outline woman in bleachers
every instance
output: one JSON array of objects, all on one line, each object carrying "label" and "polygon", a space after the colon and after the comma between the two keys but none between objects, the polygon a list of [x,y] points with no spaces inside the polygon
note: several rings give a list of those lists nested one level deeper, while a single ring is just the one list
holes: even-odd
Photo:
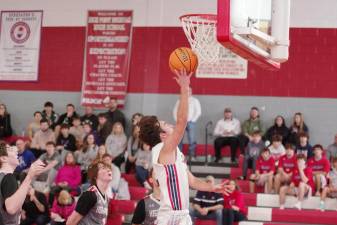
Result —
[{"label": "woman in bleachers", "polygon": [[135,164],[136,158],[135,156],[138,151],[139,151],[141,147],[141,143],[139,139],[139,126],[134,124],[132,132],[132,136],[129,138],[127,146],[127,154],[128,154],[126,162],[125,169],[126,173],[128,173],[133,169],[135,168]]},{"label": "woman in bleachers", "polygon": [[227,192],[229,193],[223,195],[224,199],[223,220],[223,224],[226,225],[233,225],[235,221],[236,222],[239,222],[247,219],[247,208],[244,201],[244,198],[240,190],[240,189],[235,180],[230,180],[228,184],[228,188]]},{"label": "woman in bleachers", "polygon": [[279,114],[275,119],[274,121],[274,125],[270,127],[267,131],[264,138],[270,142],[272,142],[272,138],[274,135],[278,135],[282,136],[282,142],[284,146],[287,142],[287,139],[289,135],[289,130],[285,123],[285,119],[281,116]]},{"label": "woman in bleachers", "polygon": [[12,131],[10,115],[8,112],[5,104],[0,104],[0,140],[4,138],[8,137],[12,135]]},{"label": "woman in bleachers", "polygon": [[98,151],[96,157],[94,161],[98,161],[103,160],[103,156],[107,153],[107,149],[106,149],[105,145],[100,145],[98,149]]},{"label": "woman in bleachers", "polygon": [[101,142],[98,134],[96,130],[93,130],[93,129],[92,125],[90,121],[84,121],[82,127],[83,125],[83,130],[84,132],[82,138],[84,139],[87,135],[91,134],[94,135],[95,141],[98,146],[101,145]]},{"label": "woman in bleachers", "polygon": [[32,140],[35,133],[39,130],[40,130],[40,122],[42,118],[42,113],[38,111],[37,110],[34,114],[34,118],[32,122],[28,125],[27,130],[27,135],[30,139],[31,140]]},{"label": "woman in bleachers", "polygon": [[291,144],[297,145],[299,142],[299,134],[302,132],[308,133],[309,131],[309,130],[306,124],[305,125],[303,114],[299,112],[296,112],[293,119],[293,123],[290,128],[289,127],[290,133],[288,138],[288,142],[293,143]]},{"label": "woman in bleachers", "polygon": [[115,122],[113,126],[111,134],[107,137],[105,144],[107,151],[113,158],[113,162],[116,166],[120,168],[121,164],[125,161],[125,157],[124,156],[127,144],[127,138],[124,132],[123,124],[119,122]]},{"label": "woman in bleachers", "polygon": [[76,205],[74,197],[66,190],[62,190],[57,198],[57,200],[55,200],[51,209],[51,216],[52,222],[51,220],[51,225],[65,225],[67,219],[71,214],[74,210]]},{"label": "woman in bleachers", "polygon": [[149,190],[152,190],[152,188],[150,184],[149,184],[147,180],[149,177],[149,172],[152,167],[152,157],[151,153],[150,146],[146,144],[143,144],[142,148],[136,154],[136,163],[135,161],[136,169],[136,177],[139,183]]}]

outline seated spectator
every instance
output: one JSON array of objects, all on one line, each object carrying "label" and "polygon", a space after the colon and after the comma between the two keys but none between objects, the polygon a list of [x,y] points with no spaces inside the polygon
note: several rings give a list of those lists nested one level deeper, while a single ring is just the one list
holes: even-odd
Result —
[{"label": "seated spectator", "polygon": [[82,123],[84,133],[83,134],[82,140],[84,140],[85,137],[90,134],[93,134],[95,138],[95,141],[98,146],[101,145],[101,142],[98,134],[97,131],[92,129],[92,126],[90,122],[89,121]]},{"label": "seated spectator", "polygon": [[31,144],[31,150],[36,158],[37,158],[46,151],[46,143],[49,142],[55,142],[55,133],[50,129],[49,128],[48,120],[46,119],[41,119],[40,124],[40,130],[35,133]]},{"label": "seated spectator", "polygon": [[239,140],[241,152],[243,155],[246,146],[251,139],[253,137],[251,137],[255,130],[256,131],[260,131],[262,136],[263,134],[263,130],[262,123],[260,119],[259,112],[258,108],[254,106],[254,107],[251,108],[250,113],[250,118],[245,121],[244,122],[242,125],[242,133],[243,134],[239,135]]},{"label": "seated spectator", "polygon": [[135,169],[135,164],[136,158],[135,156],[138,150],[139,151],[141,148],[141,143],[139,137],[139,133],[140,129],[138,125],[134,125],[133,128],[132,132],[132,136],[128,139],[127,148],[127,158],[125,166],[125,169],[126,173],[131,173],[129,172],[133,169]]},{"label": "seated spectator", "polygon": [[124,132],[124,129],[121,123],[117,122],[113,125],[113,126],[111,134],[107,137],[105,144],[107,151],[113,158],[113,162],[116,166],[120,168],[121,164],[125,161],[124,155],[126,148],[127,142],[127,138]]},{"label": "seated spectator", "polygon": [[240,190],[240,189],[235,180],[230,180],[228,186],[229,188],[228,193],[223,195],[224,199],[223,220],[223,225],[233,225],[235,221],[236,222],[241,222],[239,221],[247,220],[247,208],[245,205],[244,198]]},{"label": "seated spectator", "polygon": [[297,164],[297,159],[295,153],[295,149],[293,145],[291,144],[287,144],[286,147],[286,154],[279,159],[279,162],[277,172],[274,179],[274,189],[276,194],[279,194],[280,186],[285,185],[289,185],[291,180],[293,170],[296,168]]},{"label": "seated spectator", "polygon": [[72,152],[68,152],[65,157],[64,164],[57,172],[57,176],[56,174],[54,185],[51,188],[51,190],[49,194],[49,204],[52,205],[54,200],[55,195],[59,194],[61,190],[66,190],[75,195],[79,195],[80,191],[79,187],[81,183],[81,171],[80,166],[77,165],[75,159],[74,155]]},{"label": "seated spectator", "polygon": [[74,197],[67,191],[66,190],[62,190],[59,194],[56,201],[55,200],[51,209],[51,216],[52,222],[51,220],[51,225],[66,225],[66,222],[68,218],[75,209],[76,204],[75,201]]},{"label": "seated spectator", "polygon": [[30,187],[25,200],[22,207],[21,218],[21,220],[20,225],[46,225],[50,220],[49,213],[49,209],[46,197],[43,193],[34,190],[34,188]]},{"label": "seated spectator", "polygon": [[98,117],[92,112],[94,111],[93,107],[89,106],[85,106],[84,113],[85,113],[81,118],[81,120],[82,124],[86,123],[90,123],[91,125],[93,130],[97,130],[98,124]]},{"label": "seated spectator", "polygon": [[257,160],[260,155],[260,154],[265,147],[265,145],[262,139],[261,135],[259,131],[255,131],[252,135],[252,139],[249,142],[245,150],[243,166],[243,173],[241,177],[238,178],[244,180],[245,180],[247,176],[247,171],[250,164],[250,167],[253,171],[254,174],[256,170],[256,164]]},{"label": "seated spectator", "polygon": [[272,190],[273,186],[273,180],[275,169],[275,161],[271,155],[270,152],[269,148],[265,148],[261,153],[261,155],[258,159],[256,165],[256,169],[255,173],[250,176],[250,193],[254,193],[255,191],[255,184],[259,186],[264,186],[265,188],[265,193],[266,193],[270,194]]},{"label": "seated spectator", "polygon": [[326,156],[329,161],[332,161],[332,159],[337,157],[337,134],[336,134],[334,139],[334,143],[330,145],[327,147]]},{"label": "seated spectator", "polygon": [[301,210],[304,197],[310,197],[312,192],[315,190],[315,186],[314,186],[312,170],[311,168],[306,166],[306,157],[302,154],[298,155],[297,156],[297,165],[293,172],[290,185],[285,185],[280,188],[280,193],[279,197],[280,205],[280,209],[284,209],[285,200],[287,195],[297,196],[298,201],[297,202],[294,206],[296,208],[300,210]]},{"label": "seated spectator", "polygon": [[43,109],[42,114],[43,118],[48,120],[49,125],[51,129],[54,129],[56,125],[58,118],[59,117],[57,113],[54,112],[53,107],[54,107],[52,102],[48,101],[49,102],[45,102],[44,107],[44,111]]},{"label": "seated spectator", "polygon": [[270,146],[268,147],[270,151],[271,155],[274,159],[276,163],[277,166],[278,164],[279,158],[285,155],[285,149],[282,143],[282,136],[278,135],[276,135],[272,137],[272,142]]},{"label": "seated spectator", "polygon": [[55,132],[57,136],[59,132],[62,124],[68,124],[66,125],[70,126],[72,125],[72,121],[74,117],[79,117],[75,110],[75,106],[72,104],[67,104],[66,109],[66,113],[62,114],[58,119],[56,123]]},{"label": "seated spectator", "polygon": [[330,165],[329,161],[323,154],[323,147],[320,145],[317,145],[313,146],[314,153],[314,157],[308,160],[308,167],[310,167],[311,168],[313,173],[316,190],[316,196],[320,196],[320,190],[325,187],[327,183],[327,179],[326,177],[328,174],[330,170]]},{"label": "seated spectator", "polygon": [[230,108],[226,108],[224,111],[224,118],[218,121],[214,130],[213,134],[216,138],[214,142],[215,156],[215,162],[219,162],[221,159],[221,149],[225,146],[229,145],[231,150],[231,162],[236,162],[236,152],[239,145],[239,141],[237,136],[238,136],[241,130],[240,123],[237,119],[233,117],[232,112]]},{"label": "seated spectator", "polygon": [[0,140],[1,140],[12,135],[12,131],[10,115],[8,112],[5,104],[0,104]]},{"label": "seated spectator", "polygon": [[16,146],[18,150],[18,156],[19,164],[16,168],[14,174],[16,175],[17,179],[17,180],[21,180],[21,176],[25,176],[25,175],[28,171],[31,165],[36,159],[33,153],[28,149],[24,140],[22,139],[18,139],[16,142]]},{"label": "seated spectator", "polygon": [[152,157],[151,153],[150,146],[144,143],[142,148],[138,151],[137,152],[135,156],[136,158],[135,166],[136,173],[136,177],[139,183],[149,190],[152,190],[152,188],[148,182],[147,180],[149,176],[149,172],[152,167]]},{"label": "seated spectator", "polygon": [[337,198],[337,158],[333,158],[332,163],[332,169],[328,174],[327,178],[329,179],[329,185],[323,188],[323,190],[321,194],[320,209],[322,211],[326,210],[325,209],[325,201],[326,197]]},{"label": "seated spectator", "polygon": [[132,125],[132,127],[137,126],[135,125],[139,125],[138,124],[142,118],[143,116],[144,115],[138,112],[134,114],[133,113],[131,121]]},{"label": "seated spectator", "polygon": [[275,118],[274,123],[274,125],[268,129],[265,135],[265,139],[269,141],[271,144],[272,140],[272,137],[275,135],[280,135],[282,138],[282,143],[284,146],[287,142],[287,139],[289,135],[289,130],[285,123],[285,119],[281,116],[279,115]]},{"label": "seated spectator", "polygon": [[293,144],[296,145],[299,143],[299,134],[303,132],[308,134],[309,132],[307,125],[304,122],[303,114],[299,112],[297,113],[295,113],[293,121],[293,123],[289,129],[290,133],[288,138],[288,142]]},{"label": "seated spectator", "polygon": [[56,147],[58,151],[62,153],[61,155],[64,156],[66,151],[70,151],[72,152],[76,151],[77,147],[76,146],[76,141],[75,137],[71,134],[69,132],[69,125],[65,124],[62,124],[60,129],[60,133],[56,141]]},{"label": "seated spectator", "polygon": [[125,131],[126,120],[125,119],[124,113],[118,109],[118,101],[117,97],[113,96],[114,97],[108,97],[105,102],[107,102],[105,105],[106,108],[108,108],[108,110],[106,113],[108,121],[113,125],[117,122],[119,122],[122,126]]},{"label": "seated spectator", "polygon": [[38,111],[37,110],[34,114],[34,118],[32,122],[28,125],[27,130],[27,135],[30,139],[31,140],[32,140],[34,135],[40,128],[40,122],[42,118],[42,113]]},{"label": "seated spectator", "polygon": [[[195,221],[196,218],[205,220],[206,219],[214,219],[217,221],[217,225],[222,225],[223,223],[222,219],[223,221],[222,211],[224,203],[224,199],[221,194],[212,192],[197,191],[196,195],[193,202],[192,207],[190,210],[191,219]],[[214,185],[215,181],[214,177],[210,176],[206,176],[206,181],[207,183],[211,183]]]},{"label": "seated spectator", "polygon": [[102,113],[101,112],[98,116],[99,125],[98,126],[97,130],[100,142],[100,143],[104,144],[106,141],[107,137],[111,134],[112,126],[110,122],[108,121],[107,116],[106,114]]},{"label": "seated spectator", "polygon": [[157,216],[160,205],[160,190],[159,185],[155,178],[154,177],[153,170],[151,170],[150,174],[149,181],[152,185],[153,189],[153,193],[149,195],[143,199],[138,202],[132,218],[132,225],[155,225],[156,223]]},{"label": "seated spectator", "polygon": [[313,152],[312,147],[308,142],[309,138],[308,134],[304,132],[301,132],[299,135],[299,143],[296,147],[296,154],[304,154],[307,158],[308,159],[312,157],[313,156]]},{"label": "seated spectator", "polygon": [[98,151],[96,157],[94,161],[99,161],[103,160],[103,156],[106,154],[107,154],[107,150],[105,146],[106,145],[100,145],[98,149]]},{"label": "seated spectator", "polygon": [[79,117],[75,116],[73,119],[72,125],[69,130],[69,134],[73,135],[75,137],[76,141],[76,146],[81,146],[83,142],[84,133],[84,129],[82,125],[81,126],[81,121]]}]

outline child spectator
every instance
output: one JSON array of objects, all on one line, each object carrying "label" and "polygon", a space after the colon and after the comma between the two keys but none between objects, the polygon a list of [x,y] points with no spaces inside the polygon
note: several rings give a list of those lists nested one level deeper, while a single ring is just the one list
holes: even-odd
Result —
[{"label": "child spectator", "polygon": [[128,173],[133,169],[135,169],[135,164],[136,158],[135,156],[137,152],[141,149],[141,143],[139,137],[139,130],[140,130],[138,125],[134,125],[133,128],[132,132],[132,136],[129,139],[127,145],[127,158],[125,168],[126,173]]},{"label": "child spectator", "polygon": [[26,173],[30,167],[31,165],[35,160],[36,159],[34,155],[26,146],[26,144],[24,140],[22,139],[18,139],[16,142],[16,146],[18,150],[18,156],[19,164],[16,168],[14,174],[18,175],[17,176],[17,180],[21,180],[20,177],[22,175]]},{"label": "child spectator", "polygon": [[299,112],[296,112],[293,119],[293,123],[290,128],[289,127],[290,133],[288,138],[288,142],[293,144],[296,145],[299,143],[299,134],[303,132],[308,134],[309,132],[308,128],[304,122],[303,114]]},{"label": "child spectator", "polygon": [[12,135],[12,131],[10,115],[8,112],[5,104],[0,104],[0,140],[2,140],[4,138],[8,137]]},{"label": "child spectator", "polygon": [[259,186],[264,186],[265,188],[265,192],[269,194],[272,190],[273,186],[273,180],[275,169],[275,161],[271,156],[270,151],[267,147],[262,151],[261,155],[258,159],[256,165],[256,169],[255,173],[250,176],[250,193],[254,193],[255,191],[255,184]]},{"label": "child spectator", "polygon": [[287,144],[286,147],[286,154],[279,159],[279,162],[277,172],[274,179],[274,189],[276,194],[278,194],[280,189],[281,184],[282,185],[287,185],[290,183],[292,175],[293,170],[296,168],[297,164],[297,160],[296,158],[294,146],[291,144]]},{"label": "child spectator", "polygon": [[111,134],[107,137],[105,144],[108,153],[112,156],[113,160],[113,162],[116,166],[120,168],[121,164],[125,161],[124,155],[126,148],[127,142],[127,138],[124,132],[124,129],[121,123],[117,122],[113,124],[113,126]]},{"label": "child spectator", "polygon": [[223,225],[233,225],[234,223],[235,222],[239,222],[247,219],[247,208],[245,205],[244,198],[235,180],[230,180],[228,184],[228,193],[223,195],[224,199],[223,220]]},{"label": "child spectator", "polygon": [[312,168],[313,173],[316,190],[316,196],[320,196],[320,193],[321,189],[325,187],[327,183],[327,179],[326,177],[330,170],[330,164],[328,159],[324,156],[323,155],[323,147],[318,144],[313,147],[314,153],[314,157],[308,160],[308,167]]},{"label": "child spectator", "polygon": [[337,158],[333,158],[332,163],[332,170],[328,173],[329,185],[323,188],[322,194],[321,195],[320,210],[323,211],[325,210],[325,200],[327,196],[333,198],[337,198]]},{"label": "child spectator", "polygon": [[251,142],[250,140],[245,150],[243,166],[243,173],[241,177],[238,178],[241,179],[245,180],[247,176],[247,171],[250,164],[250,168],[254,171],[252,172],[255,173],[256,167],[256,162],[261,152],[265,147],[265,145],[263,141],[262,140],[261,134],[259,131],[255,131],[254,133],[253,131]]},{"label": "child spectator", "polygon": [[98,134],[97,131],[92,129],[92,125],[90,121],[86,121],[88,122],[84,122],[82,126],[83,126],[83,131],[84,131],[82,139],[84,140],[85,137],[90,134],[93,134],[95,138],[95,141],[98,146],[101,145],[101,142]]},{"label": "child spectator", "polygon": [[44,103],[44,111],[43,109],[42,114],[43,118],[48,120],[49,125],[51,129],[54,129],[56,125],[56,123],[58,119],[58,114],[54,112],[53,107],[53,103],[49,101]]},{"label": "child spectator", "polygon": [[62,190],[59,194],[59,195],[56,201],[55,200],[51,209],[51,216],[52,222],[51,220],[51,225],[66,225],[66,222],[68,218],[75,209],[76,204],[75,200],[69,192],[65,190]]},{"label": "child spectator", "polygon": [[46,143],[49,142],[55,142],[55,133],[50,129],[49,128],[48,120],[46,119],[41,119],[40,124],[40,130],[35,133],[31,144],[31,150],[36,158],[37,158],[46,151]]},{"label": "child spectator", "polygon": [[82,124],[86,123],[90,123],[92,125],[92,129],[96,131],[98,126],[98,117],[92,112],[94,111],[93,107],[89,106],[86,106],[84,110],[84,114],[85,113],[81,118],[81,120]]},{"label": "child spectator", "polygon": [[146,144],[143,144],[143,148],[137,152],[135,156],[136,158],[135,166],[136,164],[136,177],[139,183],[143,185],[146,189],[151,190],[152,190],[152,188],[148,182],[147,180],[149,176],[149,171],[152,167],[151,161],[152,163],[152,157],[151,153],[150,146]]},{"label": "child spectator", "polygon": [[103,160],[103,156],[107,153],[107,149],[106,149],[105,145],[100,145],[98,149],[98,151],[96,157],[94,161],[99,161]]},{"label": "child spectator", "polygon": [[311,168],[306,166],[306,159],[305,155],[301,154],[297,156],[297,165],[293,172],[290,185],[281,186],[280,191],[279,199],[280,203],[280,209],[284,209],[284,207],[286,195],[290,195],[297,196],[298,201],[297,202],[294,206],[296,208],[300,210],[301,210],[302,206],[302,202],[304,199],[304,197],[310,197],[315,188],[314,186],[312,170]]},{"label": "child spectator", "polygon": [[312,146],[308,143],[309,137],[307,133],[302,132],[300,133],[299,134],[299,143],[296,147],[296,154],[304,154],[307,158],[308,159],[312,157],[313,155],[313,153]]},{"label": "child spectator", "polygon": [[81,145],[83,141],[84,131],[82,124],[81,126],[81,121],[79,117],[78,116],[74,116],[73,118],[72,125],[69,130],[69,133],[73,135],[75,137],[76,141],[76,146],[80,146]]},{"label": "child spectator", "polygon": [[285,119],[281,116],[279,114],[275,119],[274,121],[274,125],[268,129],[265,135],[265,139],[269,141],[270,142],[272,142],[272,138],[274,135],[278,135],[282,136],[282,143],[284,146],[287,142],[287,139],[289,135],[289,130],[285,123]]},{"label": "child spectator", "polygon": [[56,147],[58,151],[59,149],[59,152],[62,152],[62,156],[64,156],[65,155],[64,150],[73,152],[76,151],[77,147],[76,146],[76,141],[75,137],[71,134],[69,132],[69,125],[65,124],[62,124],[60,130],[61,131],[58,137],[57,136]]},{"label": "child spectator", "polygon": [[112,128],[112,124],[108,121],[107,116],[105,113],[100,113],[98,116],[99,125],[98,126],[97,130],[100,142],[103,144],[105,143],[107,138],[111,133]]},{"label": "child spectator", "polygon": [[272,138],[272,142],[270,146],[268,147],[270,151],[271,155],[274,159],[276,163],[277,166],[278,164],[279,158],[285,155],[285,149],[282,143],[282,136],[278,135],[274,135]]},{"label": "child spectator", "polygon": [[31,140],[32,140],[34,135],[40,128],[40,122],[42,118],[42,113],[38,111],[37,110],[34,114],[34,120],[28,125],[27,130],[27,135],[30,139]]}]

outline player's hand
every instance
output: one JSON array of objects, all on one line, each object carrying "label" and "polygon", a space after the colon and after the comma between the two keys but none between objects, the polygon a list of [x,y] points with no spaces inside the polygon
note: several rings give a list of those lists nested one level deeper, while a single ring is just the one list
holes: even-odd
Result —
[{"label": "player's hand", "polygon": [[32,179],[37,176],[43,172],[46,166],[45,163],[44,163],[39,159],[37,160],[32,164],[31,165],[30,169],[28,171],[27,177],[28,176]]},{"label": "player's hand", "polygon": [[190,74],[187,74],[186,70],[184,69],[179,71],[175,70],[175,72],[176,76],[174,78],[178,84],[181,88],[188,88],[190,85],[190,79],[192,75],[192,71]]},{"label": "player's hand", "polygon": [[217,184],[213,186],[212,191],[212,192],[219,193],[226,195],[229,195],[230,191],[228,184],[227,186],[228,181],[225,181],[220,184]]}]

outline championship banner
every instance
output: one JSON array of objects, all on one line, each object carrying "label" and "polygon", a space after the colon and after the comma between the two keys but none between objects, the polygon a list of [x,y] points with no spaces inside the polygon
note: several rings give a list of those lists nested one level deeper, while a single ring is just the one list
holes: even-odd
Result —
[{"label": "championship banner", "polygon": [[229,50],[225,48],[220,48],[220,54],[219,59],[212,63],[199,61],[199,64],[196,73],[196,77],[201,78],[216,78],[239,79],[247,79],[247,61]]},{"label": "championship banner", "polygon": [[88,16],[87,29],[84,73],[82,85],[82,91],[81,104],[87,106],[92,106],[98,108],[103,107],[102,100],[108,96],[114,96],[118,98],[118,102],[120,105],[124,105],[128,82],[129,64],[131,46],[132,28],[132,11],[115,11],[89,11]]},{"label": "championship banner", "polygon": [[0,36],[0,81],[38,81],[39,54],[40,50],[40,42],[43,11],[1,11]]}]

